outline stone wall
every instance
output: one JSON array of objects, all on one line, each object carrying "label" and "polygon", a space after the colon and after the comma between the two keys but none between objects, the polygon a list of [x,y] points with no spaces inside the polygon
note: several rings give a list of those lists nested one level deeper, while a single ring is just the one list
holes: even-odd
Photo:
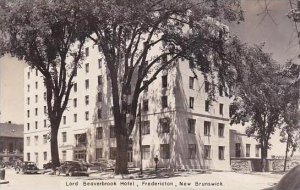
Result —
[{"label": "stone wall", "polygon": [[[284,159],[276,159],[268,161],[272,163],[270,164],[273,171],[283,171],[284,167]],[[300,164],[300,160],[289,160],[288,159],[287,164],[286,170],[289,170],[296,166]]]},{"label": "stone wall", "polygon": [[244,172],[247,171],[252,171],[251,162],[250,160],[232,160],[231,163],[231,167],[233,171],[240,171]]}]

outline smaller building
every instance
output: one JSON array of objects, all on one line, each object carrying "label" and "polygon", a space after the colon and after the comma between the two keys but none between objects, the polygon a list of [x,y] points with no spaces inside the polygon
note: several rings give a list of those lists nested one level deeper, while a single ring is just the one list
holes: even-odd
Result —
[{"label": "smaller building", "polygon": [[14,161],[19,159],[23,160],[23,156],[24,144],[23,145],[24,126],[22,125],[13,124],[10,122],[6,123],[0,123],[0,162],[14,162]]}]

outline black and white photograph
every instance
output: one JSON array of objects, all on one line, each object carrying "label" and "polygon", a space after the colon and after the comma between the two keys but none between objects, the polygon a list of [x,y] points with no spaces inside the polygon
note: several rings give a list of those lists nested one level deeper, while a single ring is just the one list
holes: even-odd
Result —
[{"label": "black and white photograph", "polygon": [[143,189],[202,190],[300,190],[300,0],[0,0],[0,190],[50,190]]}]

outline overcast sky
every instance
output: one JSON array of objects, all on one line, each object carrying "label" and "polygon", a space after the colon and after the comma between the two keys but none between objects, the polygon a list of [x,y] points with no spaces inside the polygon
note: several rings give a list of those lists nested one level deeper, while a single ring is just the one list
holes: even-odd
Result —
[{"label": "overcast sky", "polygon": [[[265,10],[264,0],[242,0],[242,5],[245,12],[245,22],[238,25],[234,24],[230,25],[230,30],[237,35],[243,40],[252,44],[265,42],[265,50],[273,54],[274,59],[282,63],[289,59],[293,59],[295,62],[299,62],[297,56],[300,52],[293,23],[287,18],[286,13],[290,10],[290,6],[287,0],[265,0],[268,4],[268,8],[270,15],[265,14],[264,10]],[[25,64],[19,63],[16,59],[12,59],[8,57],[0,59],[0,109],[1,113],[0,118],[0,122],[4,122],[11,121],[17,123],[23,123],[23,103],[24,99],[23,84],[23,69]]]}]

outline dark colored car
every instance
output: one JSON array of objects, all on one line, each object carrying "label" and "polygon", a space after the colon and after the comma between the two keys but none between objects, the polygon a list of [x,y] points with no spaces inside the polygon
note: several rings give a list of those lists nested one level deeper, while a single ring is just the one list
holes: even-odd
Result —
[{"label": "dark colored car", "polygon": [[43,169],[52,169],[52,161],[47,162],[49,163],[43,164]]},{"label": "dark colored car", "polygon": [[62,163],[60,167],[56,168],[56,175],[65,174],[70,176],[79,175],[88,175],[87,171],[88,169],[87,165],[84,164],[80,162],[76,161],[66,161]]},{"label": "dark colored car", "polygon": [[21,162],[17,167],[16,165],[15,169],[17,173],[21,173],[25,174],[29,173],[33,174],[37,174],[39,170],[37,166],[36,167],[36,163],[27,161],[23,162]]},{"label": "dark colored car", "polygon": [[93,162],[92,161],[89,165],[90,170],[104,171],[113,170],[114,170],[115,165],[115,161],[114,160],[98,159],[97,161]]}]

